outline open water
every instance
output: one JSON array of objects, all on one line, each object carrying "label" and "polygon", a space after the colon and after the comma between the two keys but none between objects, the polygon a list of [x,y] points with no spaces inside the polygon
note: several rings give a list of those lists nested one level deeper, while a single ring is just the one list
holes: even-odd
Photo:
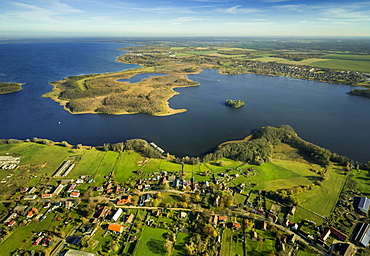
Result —
[{"label": "open water", "polygon": [[[167,151],[178,156],[197,156],[212,150],[220,143],[225,141],[244,138],[254,130],[267,125],[278,126],[284,124],[291,125],[300,136],[306,140],[361,162],[370,161],[370,100],[345,94],[352,88],[348,86],[278,77],[273,77],[250,74],[234,75],[219,75],[216,70],[205,70],[197,75],[189,75],[190,79],[200,82],[200,86],[175,89],[181,93],[169,100],[170,106],[174,108],[187,108],[188,112],[166,117],[156,117],[145,115],[119,115],[83,114],[71,115],[57,103],[41,96],[52,89],[50,82],[59,80],[71,75],[111,72],[139,67],[135,65],[119,63],[114,59],[125,52],[116,50],[129,45],[117,43],[70,43],[46,43],[0,44],[0,81],[20,82],[25,84],[22,91],[12,94],[0,95],[0,138],[14,138],[23,139],[36,137],[49,139],[55,141],[67,141],[71,144],[100,145],[106,142],[114,143],[133,138],[140,138],[152,141]],[[242,99],[246,105],[239,109],[231,109],[224,105],[225,99]]]}]

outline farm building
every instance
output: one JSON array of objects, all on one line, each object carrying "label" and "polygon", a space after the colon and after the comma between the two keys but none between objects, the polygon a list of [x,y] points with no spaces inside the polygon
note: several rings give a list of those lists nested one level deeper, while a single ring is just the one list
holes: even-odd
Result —
[{"label": "farm building", "polygon": [[112,218],[113,221],[117,221],[123,212],[122,208],[119,208],[115,213]]},{"label": "farm building", "polygon": [[367,213],[369,209],[370,203],[370,199],[364,196],[362,197],[361,198],[358,206],[358,210],[363,213],[366,214],[367,214]]},{"label": "farm building", "polygon": [[356,234],[353,234],[354,240],[357,243],[365,247],[366,247],[369,245],[370,239],[370,224],[365,223],[361,223],[358,230]]},{"label": "farm building", "polygon": [[108,226],[108,230],[111,231],[115,232],[122,233],[124,228],[122,225],[114,224],[109,224]]}]

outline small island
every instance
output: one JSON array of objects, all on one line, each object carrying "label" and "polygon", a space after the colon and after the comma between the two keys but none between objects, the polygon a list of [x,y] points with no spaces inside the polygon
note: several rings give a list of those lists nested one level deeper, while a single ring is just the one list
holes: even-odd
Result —
[{"label": "small island", "polygon": [[22,90],[22,84],[20,83],[2,82],[0,82],[0,94],[4,94],[13,93]]},{"label": "small island", "polygon": [[230,99],[226,100],[225,105],[229,107],[235,108],[239,108],[243,106],[244,106],[244,101],[240,100],[228,100]]}]

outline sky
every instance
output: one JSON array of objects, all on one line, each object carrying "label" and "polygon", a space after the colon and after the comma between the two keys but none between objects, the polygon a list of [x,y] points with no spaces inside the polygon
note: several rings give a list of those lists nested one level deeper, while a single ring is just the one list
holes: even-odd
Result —
[{"label": "sky", "polygon": [[308,1],[294,0],[233,0],[229,1],[221,0],[0,0],[0,36],[48,37],[53,36],[115,36],[119,37],[132,36],[273,36],[370,36],[370,1],[356,0],[312,0]]}]

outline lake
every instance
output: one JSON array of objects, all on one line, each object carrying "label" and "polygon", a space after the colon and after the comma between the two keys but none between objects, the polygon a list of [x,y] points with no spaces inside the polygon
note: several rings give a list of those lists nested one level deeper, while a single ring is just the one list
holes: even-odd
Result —
[{"label": "lake", "polygon": [[[44,43],[0,44],[0,81],[5,81],[25,83],[22,91],[12,94],[0,95],[0,138],[14,138],[23,139],[36,137],[49,139],[55,141],[67,141],[71,144],[99,145],[119,142],[134,138],[140,138],[155,142],[159,146],[172,154],[179,156],[197,156],[213,150],[219,143],[229,140],[242,139],[254,130],[267,125],[278,126],[284,124],[291,125],[302,138],[338,153],[362,162],[370,161],[370,100],[365,98],[346,95],[351,86],[330,84],[282,77],[274,77],[250,74],[234,75],[221,75],[215,70],[205,70],[199,74],[187,76],[193,80],[199,82],[201,86],[175,89],[180,93],[169,100],[171,108],[187,108],[188,112],[166,117],[155,117],[141,114],[133,115],[69,114],[57,103],[41,96],[52,89],[50,82],[59,80],[71,75],[112,72],[139,67],[138,65],[120,63],[114,60],[124,52],[116,50],[129,45],[120,43],[110,43],[66,42],[64,43]],[[239,109],[227,108],[224,103],[226,99],[239,99],[245,101],[245,106]]]}]

